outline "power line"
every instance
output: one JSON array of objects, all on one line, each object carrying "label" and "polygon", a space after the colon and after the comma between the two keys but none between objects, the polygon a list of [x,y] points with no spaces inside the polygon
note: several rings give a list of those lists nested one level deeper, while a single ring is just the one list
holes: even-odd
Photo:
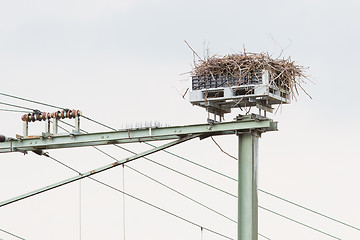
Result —
[{"label": "power line", "polygon": [[266,239],[271,240],[271,239],[259,233],[258,234],[258,235]]},{"label": "power line", "polygon": [[94,178],[90,177],[89,178],[99,183],[112,189],[128,196],[132,198],[150,206],[164,212],[168,214],[184,221],[195,226],[202,228],[207,231],[222,237],[227,239],[231,239],[234,240],[234,239],[218,232],[202,226],[196,223],[182,217],[164,209],[145,201],[132,195],[122,191],[121,190],[114,187],[98,180]]},{"label": "power line", "polygon": [[[88,176],[87,175],[88,178],[105,186],[112,189],[117,191],[123,194],[141,202],[150,206],[166,213],[184,221],[191,224],[204,229],[210,232],[220,236],[224,238],[230,239],[234,239],[218,232],[202,226],[187,219],[173,213],[169,211],[159,207],[146,201],[132,195],[121,190],[103,182],[92,177]],[[54,158],[49,156],[52,159],[71,170],[76,172],[79,173],[81,173],[80,172],[69,166]]]},{"label": "power line", "polygon": [[12,236],[13,236],[20,239],[25,240],[27,240],[23,238],[12,233],[2,229],[0,229],[0,231]]},{"label": "power line", "polygon": [[[234,181],[236,181],[238,180],[234,178],[222,173],[212,169],[200,164],[183,157],[167,150],[163,150],[163,152],[167,152],[166,153],[174,156],[178,158],[186,161],[192,164],[214,173],[227,178]],[[143,142],[146,144],[152,147],[156,147],[156,146],[150,143],[146,142]]]},{"label": "power line", "polygon": [[64,108],[57,106],[49,104],[48,104],[41,102],[28,99],[20,97],[15,96],[13,95],[2,93],[0,91],[0,95],[2,95],[8,97],[17,99],[29,102],[34,103],[41,105],[55,108],[60,109],[64,109]]},{"label": "power line", "polygon": [[19,113],[31,113],[28,111],[15,110],[9,109],[0,109],[0,111],[14,112]]},{"label": "power line", "polygon": [[263,190],[259,189],[257,190],[259,191],[266,194],[281,200],[306,210],[331,220],[346,226],[354,229],[360,231],[360,229],[356,227],[346,223],[333,218],[316,211],[298,204],[289,200],[283,198],[279,196]]},{"label": "power line", "polygon": [[17,105],[7,103],[3,102],[0,102],[1,105],[4,105],[14,107],[28,110],[32,111],[36,110],[34,109],[25,107]]},{"label": "power line", "polygon": [[333,238],[336,239],[341,240],[341,239],[330,234],[313,227],[310,226],[298,221],[283,215],[271,210],[261,206],[258,206],[259,208],[272,213],[276,215],[280,216],[291,221],[301,225],[318,232]]}]

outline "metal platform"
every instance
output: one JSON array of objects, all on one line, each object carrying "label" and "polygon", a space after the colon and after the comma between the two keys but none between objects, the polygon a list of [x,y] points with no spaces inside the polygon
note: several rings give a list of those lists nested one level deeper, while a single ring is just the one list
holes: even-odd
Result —
[{"label": "metal platform", "polygon": [[233,77],[228,77],[216,75],[211,77],[197,76],[192,76],[192,90],[189,95],[189,99],[192,104],[195,105],[206,108],[208,112],[218,115],[231,112],[231,108],[241,108],[254,106],[266,111],[272,112],[272,105],[281,104],[286,104],[290,103],[290,94],[287,89],[276,86],[276,80],[271,84],[269,72],[266,69],[260,72],[255,72],[241,79],[237,79]]}]

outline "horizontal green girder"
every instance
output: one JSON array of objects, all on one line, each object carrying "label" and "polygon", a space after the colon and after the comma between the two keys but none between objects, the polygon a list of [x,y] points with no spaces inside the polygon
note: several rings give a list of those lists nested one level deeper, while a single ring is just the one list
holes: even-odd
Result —
[{"label": "horizontal green girder", "polygon": [[201,134],[202,136],[217,135],[233,134],[239,131],[246,131],[254,129],[262,131],[272,131],[277,130],[277,123],[267,118],[254,119],[249,117],[241,120],[236,121],[210,124],[203,124],[180,126],[154,128],[132,129],[115,131],[84,134],[77,134],[57,135],[49,137],[41,137],[17,139],[0,143],[0,153],[23,151],[29,151],[41,149],[55,149],[77,147],[126,143],[152,141],[180,139],[185,136],[193,134]]}]

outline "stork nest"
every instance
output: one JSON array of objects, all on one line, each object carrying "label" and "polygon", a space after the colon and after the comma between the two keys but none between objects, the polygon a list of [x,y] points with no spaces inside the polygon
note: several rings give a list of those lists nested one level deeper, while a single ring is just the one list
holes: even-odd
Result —
[{"label": "stork nest", "polygon": [[257,75],[255,74],[264,70],[268,70],[270,77],[270,84],[271,84],[281,89],[286,89],[295,99],[299,92],[299,88],[311,98],[311,96],[306,92],[302,86],[308,78],[304,73],[306,68],[297,64],[289,58],[287,59],[273,59],[266,53],[251,53],[243,52],[245,53],[229,54],[231,55],[221,56],[215,55],[204,60],[200,60],[196,63],[194,68],[191,72],[192,75],[204,77],[206,79],[214,79],[215,81],[216,76],[223,76],[228,79],[230,78],[235,79],[240,83],[242,79],[245,79],[251,76]]}]

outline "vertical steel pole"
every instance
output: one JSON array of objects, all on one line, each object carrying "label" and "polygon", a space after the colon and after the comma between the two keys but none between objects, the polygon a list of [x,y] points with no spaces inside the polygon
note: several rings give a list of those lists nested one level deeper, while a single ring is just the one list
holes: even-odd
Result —
[{"label": "vertical steel pole", "polygon": [[238,240],[258,240],[258,208],[257,185],[257,157],[259,132],[255,131],[248,133],[243,133],[238,135],[239,146],[238,165]]}]

